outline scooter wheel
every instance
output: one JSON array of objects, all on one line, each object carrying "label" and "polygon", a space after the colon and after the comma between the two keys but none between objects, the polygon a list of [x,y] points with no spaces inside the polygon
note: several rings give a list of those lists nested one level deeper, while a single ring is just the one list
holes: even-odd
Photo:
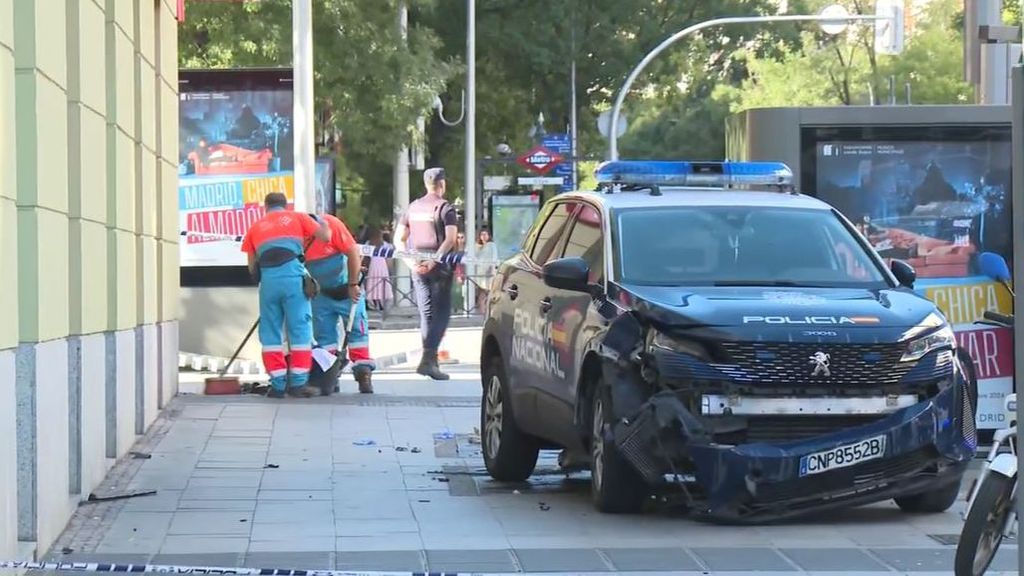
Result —
[{"label": "scooter wheel", "polygon": [[954,567],[956,576],[981,576],[989,567],[1003,539],[1003,531],[1008,516],[1013,510],[1013,480],[997,473],[990,473],[982,483],[966,519],[957,547]]}]

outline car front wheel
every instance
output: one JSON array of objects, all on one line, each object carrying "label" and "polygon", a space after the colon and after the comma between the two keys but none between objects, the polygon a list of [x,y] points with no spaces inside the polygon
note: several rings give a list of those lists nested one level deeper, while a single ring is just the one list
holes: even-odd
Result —
[{"label": "car front wheel", "polygon": [[606,403],[603,393],[599,390],[594,395],[592,413],[591,455],[592,497],[595,506],[599,511],[607,513],[635,513],[641,511],[649,490],[644,480],[620,454],[612,439],[606,439],[605,432],[611,421],[609,408]]},{"label": "car front wheel", "polygon": [[953,482],[924,493],[898,497],[894,499],[896,503],[902,511],[912,513],[940,513],[949,509],[955,502],[958,496],[961,484],[960,480]]},{"label": "car front wheel", "polygon": [[501,357],[495,356],[488,361],[482,374],[484,378],[481,408],[481,444],[486,469],[491,477],[500,481],[523,481],[530,477],[536,466],[539,453],[539,446],[535,439],[526,434],[519,429],[511,409],[507,393],[508,387]]}]

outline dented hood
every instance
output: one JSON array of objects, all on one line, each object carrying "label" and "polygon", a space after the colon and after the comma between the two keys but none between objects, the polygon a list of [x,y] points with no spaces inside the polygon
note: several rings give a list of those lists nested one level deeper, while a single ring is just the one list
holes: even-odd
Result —
[{"label": "dented hood", "polygon": [[622,284],[621,303],[658,324],[682,327],[743,327],[761,330],[766,328],[835,329],[904,329],[914,327],[936,309],[931,302],[907,289],[889,289],[875,290],[836,288],[688,287],[657,287]]}]

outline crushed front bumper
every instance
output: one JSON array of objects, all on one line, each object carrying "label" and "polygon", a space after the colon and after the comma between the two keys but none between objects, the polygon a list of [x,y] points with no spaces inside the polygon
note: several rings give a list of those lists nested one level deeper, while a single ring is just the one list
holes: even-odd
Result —
[{"label": "crushed front bumper", "polygon": [[[773,521],[833,508],[859,505],[937,489],[959,480],[974,453],[974,443],[964,437],[961,424],[963,411],[956,386],[950,388],[929,399],[899,410],[871,423],[808,439],[777,443],[752,443],[729,446],[714,443],[698,429],[701,420],[688,413],[679,414],[682,404],[668,397],[653,397],[648,403],[650,417],[627,419],[614,433],[623,455],[650,480],[656,475],[688,464],[702,495],[696,510],[710,519],[729,522],[752,523]],[[848,466],[808,475],[801,473],[801,458],[880,436],[886,437],[883,456]]]}]

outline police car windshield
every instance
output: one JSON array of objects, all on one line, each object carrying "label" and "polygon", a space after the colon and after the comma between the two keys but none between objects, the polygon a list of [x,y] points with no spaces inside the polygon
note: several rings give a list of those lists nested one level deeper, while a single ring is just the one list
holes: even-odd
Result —
[{"label": "police car windshield", "polygon": [[783,286],[881,289],[889,286],[883,273],[846,226],[831,211],[754,206],[664,206],[655,208],[620,209],[615,215],[616,260],[617,276],[623,283],[664,286]]}]

